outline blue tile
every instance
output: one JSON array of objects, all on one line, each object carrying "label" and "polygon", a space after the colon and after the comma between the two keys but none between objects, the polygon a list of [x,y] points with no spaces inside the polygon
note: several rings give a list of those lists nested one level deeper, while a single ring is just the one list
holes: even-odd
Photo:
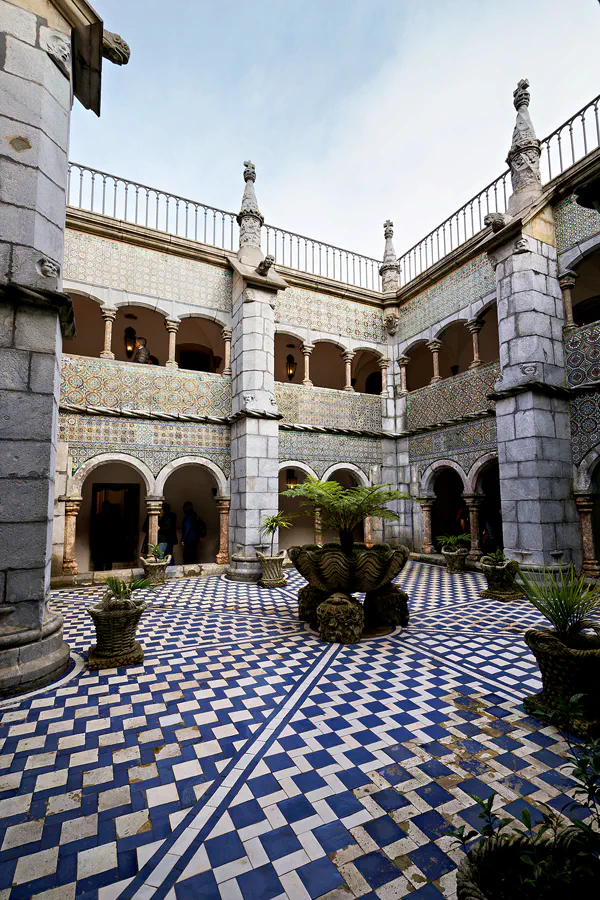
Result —
[{"label": "blue tile", "polygon": [[389,788],[375,793],[371,795],[372,799],[388,812],[410,805],[410,801],[400,793],[392,788]]},{"label": "blue tile", "polygon": [[372,783],[368,775],[358,768],[351,768],[337,773],[336,772],[336,777],[350,790]]},{"label": "blue tile", "polygon": [[412,822],[432,840],[436,840],[441,837],[447,834],[450,827],[450,823],[437,812],[433,810],[421,814],[411,819]]},{"label": "blue tile", "polygon": [[380,851],[374,851],[358,858],[353,863],[361,874],[365,879],[371,888],[376,889],[399,877],[401,873],[384,853]]},{"label": "blue tile", "polygon": [[408,856],[427,878],[433,881],[455,868],[455,864],[435,843],[431,842],[427,844],[409,852]]},{"label": "blue tile", "polygon": [[237,830],[250,825],[254,824],[266,818],[264,811],[256,800],[250,800],[231,807],[229,809],[229,814]]},{"label": "blue tile", "polygon": [[[236,878],[244,900],[271,900],[275,897],[284,893],[284,889],[272,865],[270,863],[244,873]],[[196,895],[199,897],[204,895]]]},{"label": "blue tile", "polygon": [[290,826],[283,826],[260,836],[260,841],[270,860],[275,860],[288,855],[302,849],[302,845],[299,841],[296,835]]},{"label": "blue tile", "polygon": [[375,840],[380,847],[384,847],[406,837],[406,833],[397,825],[391,817],[386,815],[366,822],[362,826],[369,836]]},{"label": "blue tile", "polygon": [[444,900],[444,896],[433,884],[427,884],[410,894],[410,900]]},{"label": "blue tile", "polygon": [[205,847],[212,867],[218,867],[234,860],[244,857],[246,854],[242,843],[236,832],[230,832],[205,841]]},{"label": "blue tile", "polygon": [[249,787],[256,798],[260,798],[276,792],[281,789],[278,781],[273,775],[268,774],[249,779],[248,784]]},{"label": "blue tile", "polygon": [[470,796],[475,796],[485,800],[494,792],[494,789],[484,782],[483,782],[476,778],[473,778],[459,783],[458,787],[463,791]]},{"label": "blue tile", "polygon": [[[495,762],[503,765],[513,772],[517,772],[526,767],[530,764],[521,758],[516,756],[512,752],[507,752],[496,757]],[[560,761],[564,763],[564,760]]]},{"label": "blue tile", "polygon": [[303,794],[305,794],[310,792],[327,786],[327,782],[319,775],[313,771],[311,772],[304,772],[298,775],[293,776],[292,780]]},{"label": "blue tile", "polygon": [[358,812],[364,811],[365,807],[349,790],[326,798],[326,803],[339,818],[344,818]]},{"label": "blue tile", "polygon": [[327,857],[323,857],[298,868],[296,872],[300,878],[311,898],[317,898],[335,889],[344,883],[343,879],[337,869]]},{"label": "blue tile", "polygon": [[199,897],[203,900],[221,900],[221,896],[216,881],[212,872],[208,871],[175,884],[175,892],[177,900],[198,900]]},{"label": "blue tile", "polygon": [[379,770],[379,774],[391,784],[395,785],[411,779],[415,776],[409,772],[409,771],[397,764],[391,764]]},{"label": "blue tile", "polygon": [[437,760],[433,759],[421,764],[417,767],[432,778],[438,778],[455,774],[447,766]]},{"label": "blue tile", "polygon": [[355,839],[349,831],[345,828],[341,822],[337,821],[320,826],[313,830],[313,834],[327,855],[356,843]]},{"label": "blue tile", "polygon": [[454,800],[454,797],[446,790],[435,782],[432,782],[416,789],[416,792],[419,796],[433,807],[437,807]]},{"label": "blue tile", "polygon": [[277,806],[287,822],[291,824],[316,814],[314,808],[307,799],[301,796],[298,796],[278,802]]}]

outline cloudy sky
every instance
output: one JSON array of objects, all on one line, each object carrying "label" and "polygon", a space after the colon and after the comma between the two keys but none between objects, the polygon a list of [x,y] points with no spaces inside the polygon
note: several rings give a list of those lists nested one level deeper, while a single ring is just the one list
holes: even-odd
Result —
[{"label": "cloudy sky", "polygon": [[539,138],[546,135],[600,92],[600,4],[593,0],[251,0],[95,0],[107,29],[121,34],[131,46],[131,62],[124,69],[104,63],[101,119],[77,106],[72,120],[71,159],[228,210],[238,210],[242,191],[242,161],[252,158],[258,173],[256,188],[261,210],[269,223],[380,258],[383,250],[382,221],[394,219],[396,251],[399,255],[504,170],[514,119],[511,94],[520,77],[530,78],[532,99],[530,110]]}]

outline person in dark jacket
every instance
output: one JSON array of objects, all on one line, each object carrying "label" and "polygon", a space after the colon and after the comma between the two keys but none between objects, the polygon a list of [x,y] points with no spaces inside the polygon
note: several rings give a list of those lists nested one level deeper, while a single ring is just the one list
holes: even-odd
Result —
[{"label": "person in dark jacket", "polygon": [[173,548],[178,542],[176,530],[176,514],[171,511],[170,503],[162,503],[162,513],[158,520],[158,543],[161,547],[165,556],[170,555],[171,559],[170,565],[174,565],[173,556]]},{"label": "person in dark jacket", "polygon": [[196,514],[190,501],[186,501],[183,506],[182,535],[183,560],[184,564],[193,564],[197,562],[198,552],[198,545],[199,539],[206,537],[206,526],[202,519]]}]

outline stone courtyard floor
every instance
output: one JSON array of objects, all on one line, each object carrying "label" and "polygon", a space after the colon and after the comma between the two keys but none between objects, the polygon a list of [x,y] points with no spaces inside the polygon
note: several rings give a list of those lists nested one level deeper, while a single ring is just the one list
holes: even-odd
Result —
[{"label": "stone courtyard floor", "polygon": [[33,897],[53,900],[133,898],[227,900],[340,900],[351,897],[426,900],[455,896],[455,867],[461,856],[446,833],[450,824],[478,824],[472,793],[484,797],[496,789],[510,814],[546,801],[559,810],[566,804],[569,781],[560,769],[565,748],[555,731],[526,716],[521,697],[539,688],[538,670],[520,634],[541,618],[523,602],[506,604],[478,598],[483,577],[474,573],[453,576],[441,568],[410,562],[397,582],[410,594],[411,622],[407,629],[352,646],[322,644],[296,617],[299,576],[292,571],[287,589],[266,590],[213,577],[174,582],[156,591],[138,632],[147,656],[143,667],[89,673],[84,662],[94,629],[84,607],[101,594],[100,588],[55,592],[52,604],[65,614],[65,636],[73,651],[74,666],[58,683],[0,706],[0,900]]}]

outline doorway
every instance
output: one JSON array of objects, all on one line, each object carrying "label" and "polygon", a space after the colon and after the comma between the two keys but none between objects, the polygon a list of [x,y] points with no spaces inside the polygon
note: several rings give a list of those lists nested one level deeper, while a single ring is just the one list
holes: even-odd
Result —
[{"label": "doorway", "polygon": [[90,548],[93,571],[101,571],[137,565],[139,538],[140,493],[138,484],[92,484],[92,503],[90,525]]}]

